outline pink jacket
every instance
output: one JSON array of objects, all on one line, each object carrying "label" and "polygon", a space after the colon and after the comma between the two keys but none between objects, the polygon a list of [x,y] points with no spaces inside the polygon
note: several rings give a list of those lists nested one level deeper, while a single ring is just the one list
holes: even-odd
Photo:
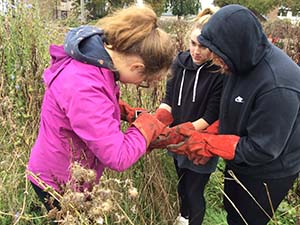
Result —
[{"label": "pink jacket", "polygon": [[[96,170],[99,179],[105,167],[118,171],[125,170],[135,163],[146,151],[146,143],[144,138],[140,132],[135,128],[131,126],[124,134],[120,129],[120,111],[118,103],[119,92],[119,88],[114,79],[114,74],[108,69],[82,63],[68,56],[64,51],[62,46],[56,46],[52,45],[50,48],[50,54],[52,58],[51,66],[45,70],[43,78],[46,85],[46,89],[42,105],[39,132],[36,142],[32,149],[28,165],[28,170],[39,176],[44,182],[58,190],[58,185],[62,184],[68,181],[70,174],[69,170],[71,162],[78,161],[87,168],[91,168]],[[30,175],[29,178],[33,183],[38,184]]]}]

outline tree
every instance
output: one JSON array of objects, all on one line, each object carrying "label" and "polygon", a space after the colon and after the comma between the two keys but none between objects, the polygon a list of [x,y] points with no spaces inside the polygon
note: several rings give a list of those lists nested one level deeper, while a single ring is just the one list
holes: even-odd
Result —
[{"label": "tree", "polygon": [[111,7],[112,8],[122,8],[132,4],[136,1],[134,0],[107,0],[107,1]]},{"label": "tree", "polygon": [[197,14],[200,7],[200,4],[198,0],[169,0],[167,3],[167,7],[170,8],[173,14],[173,15],[182,16],[192,14],[192,15]]},{"label": "tree", "polygon": [[283,6],[289,8],[293,11],[295,11],[299,12],[300,8],[300,1],[298,0],[280,0],[282,1],[274,0],[214,0],[214,4],[221,7],[230,4],[239,4],[244,6],[248,8],[254,12],[257,16],[269,14],[268,13],[277,7]]},{"label": "tree", "polygon": [[[151,6],[158,16],[160,16],[165,9],[165,1],[167,0],[143,0],[143,4],[144,3]],[[113,8],[121,8],[130,5],[134,4],[138,1],[134,0],[113,0],[109,1],[109,0],[108,1],[112,7]]]},{"label": "tree", "polygon": [[[87,11],[87,15],[88,19],[97,19],[102,17],[108,14],[112,10],[117,8],[121,8],[134,4],[135,0],[85,0],[85,10]],[[145,2],[152,6],[155,12],[159,15],[164,11],[164,5],[165,0],[145,0]],[[79,9],[80,1],[81,0],[76,0],[74,5],[74,9],[77,10]]]},{"label": "tree", "polygon": [[214,0],[214,4],[220,7],[222,7],[229,4],[239,4],[244,6],[248,8],[253,11],[256,15],[260,14],[261,15],[265,15],[269,12],[273,10],[278,4],[278,1],[276,0]]},{"label": "tree", "polygon": [[[133,0],[84,0],[85,4],[84,3],[84,7],[86,11],[87,19],[97,19],[102,17],[106,15],[113,9],[118,8],[122,8],[133,3],[135,1]],[[80,0],[76,0],[74,3],[74,8],[72,8],[76,11],[80,11]]]},{"label": "tree", "polygon": [[91,1],[88,1],[85,5],[86,10],[89,12],[88,15],[89,19],[94,19],[102,17],[106,15],[107,14],[110,7],[110,4],[105,0],[95,0]]},{"label": "tree", "polygon": [[300,16],[300,1],[298,0],[284,0],[280,2],[282,7],[280,8],[286,8],[292,11],[293,15],[297,15]]},{"label": "tree", "polygon": [[151,6],[158,16],[160,16],[165,10],[166,0],[145,0],[145,2],[150,5],[151,5]]}]

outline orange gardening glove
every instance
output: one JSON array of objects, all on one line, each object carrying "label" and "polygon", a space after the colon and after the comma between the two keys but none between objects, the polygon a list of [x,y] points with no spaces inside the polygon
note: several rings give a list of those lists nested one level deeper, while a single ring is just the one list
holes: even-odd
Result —
[{"label": "orange gardening glove", "polygon": [[195,128],[191,122],[187,122],[178,125],[171,128],[167,127],[165,127],[160,135],[152,142],[151,143],[149,147],[150,150],[155,149],[162,149],[167,147],[168,145],[173,144],[177,144],[181,142],[185,139],[185,136],[178,134],[179,133],[175,130],[179,129],[179,126],[182,129],[195,130]]},{"label": "orange gardening glove", "polygon": [[209,126],[204,130],[201,132],[213,134],[218,134],[219,132],[218,133],[219,125],[219,120],[216,121]]},{"label": "orange gardening glove", "polygon": [[158,108],[155,112],[154,115],[157,119],[163,123],[168,126],[169,125],[172,123],[174,119],[173,118],[172,114],[167,110],[162,108]]},{"label": "orange gardening glove", "polygon": [[141,112],[145,112],[148,110],[141,108],[134,108],[132,107],[128,104],[120,99],[119,100],[119,104],[121,116],[121,120],[126,121],[130,124],[134,121]]},{"label": "orange gardening glove", "polygon": [[[132,126],[135,126],[141,133],[144,137],[146,141],[148,147],[152,141],[156,139],[167,125],[163,123],[154,116],[146,112],[142,112],[139,116],[132,124]],[[163,109],[168,117],[170,116],[172,117],[171,113],[164,109]]]},{"label": "orange gardening glove", "polygon": [[240,138],[239,136],[233,135],[219,135],[204,133],[200,133],[200,132],[182,129],[178,129],[177,132],[182,135],[186,136],[186,140],[178,144],[172,144],[167,146],[168,150],[180,154],[187,155],[189,159],[193,161],[196,164],[203,164],[202,160],[204,157],[208,157],[219,156],[227,160],[231,160],[234,158],[236,146]]},{"label": "orange gardening glove", "polygon": [[[218,134],[219,122],[219,120],[216,121],[206,128],[206,129],[202,131],[200,132],[214,134]],[[207,163],[210,159],[212,157],[198,156],[193,162],[195,163],[193,164],[199,165],[199,164],[203,165]]]}]

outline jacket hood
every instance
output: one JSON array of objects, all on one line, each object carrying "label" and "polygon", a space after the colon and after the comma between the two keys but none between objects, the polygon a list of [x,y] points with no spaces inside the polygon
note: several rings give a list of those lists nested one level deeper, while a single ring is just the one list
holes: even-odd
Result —
[{"label": "jacket hood", "polygon": [[[78,61],[100,67],[104,67],[114,71],[113,61],[107,52],[104,47],[105,40],[103,31],[95,27],[89,26],[80,26],[80,27],[72,29],[69,31],[65,39],[64,46],[60,46],[52,45],[50,46],[51,66],[44,71],[43,77],[45,84],[49,87],[52,82],[72,59],[76,59]],[[118,73],[114,72],[115,80],[118,80]]]},{"label": "jacket hood", "polygon": [[46,68],[43,74],[43,79],[46,86],[49,87],[54,79],[55,79],[68,63],[72,60],[65,52],[63,48],[63,46],[53,45],[51,45],[49,49],[50,54],[51,58],[50,67]]},{"label": "jacket hood", "polygon": [[77,28],[71,29],[68,33],[65,39],[64,45],[64,49],[67,54],[73,58],[81,62],[101,67],[104,67],[109,69],[113,69],[113,63],[111,58],[107,52],[104,47],[105,39],[104,35],[104,31],[92,26],[83,25]]},{"label": "jacket hood", "polygon": [[222,58],[229,67],[232,72],[240,75],[241,74],[251,70],[256,65],[260,62],[269,49],[271,45],[263,31],[261,24],[253,13],[248,9],[239,5],[228,5],[217,11],[203,28],[200,35],[198,37],[198,41],[203,45],[209,48],[213,52]]},{"label": "jacket hood", "polygon": [[[190,54],[190,51],[186,51],[184,52],[180,52],[177,56],[175,60],[175,65],[182,68],[183,69],[181,77],[181,83],[178,96],[178,101],[177,105],[180,106],[181,104],[183,92],[183,88],[187,71],[193,71],[189,73],[191,74],[195,74],[195,76],[193,88],[193,95],[192,102],[196,102],[196,94],[198,83],[199,78],[201,70],[207,66],[208,65],[210,65],[210,63],[205,62],[200,65],[198,65],[194,63]],[[173,70],[176,70],[176,67],[173,67]],[[173,71],[174,74],[178,72],[174,71]]]}]

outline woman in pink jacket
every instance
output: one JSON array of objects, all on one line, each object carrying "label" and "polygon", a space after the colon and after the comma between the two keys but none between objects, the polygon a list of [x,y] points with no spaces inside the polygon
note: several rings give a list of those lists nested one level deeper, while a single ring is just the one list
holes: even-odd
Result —
[{"label": "woman in pink jacket", "polygon": [[[37,139],[32,149],[28,165],[29,178],[40,199],[49,211],[52,207],[47,201],[49,195],[39,184],[32,174],[38,176],[41,181],[59,191],[59,187],[70,180],[70,167],[73,162],[79,162],[82,166],[95,170],[99,179],[105,167],[118,171],[123,171],[131,166],[146,153],[147,148],[151,141],[155,139],[166,125],[162,119],[171,119],[171,115],[163,109],[153,115],[143,112],[123,134],[120,128],[120,117],[121,113],[131,121],[134,110],[124,103],[119,106],[119,87],[117,82],[139,84],[157,79],[168,70],[173,58],[173,48],[169,36],[163,31],[157,27],[157,17],[153,10],[147,7],[130,7],[116,12],[110,16],[100,20],[96,27],[88,26],[81,26],[70,31],[67,35],[64,46],[50,46],[51,66],[45,70],[43,77],[46,87],[42,105],[39,131]],[[54,206],[59,207],[59,203],[54,201]]]}]

